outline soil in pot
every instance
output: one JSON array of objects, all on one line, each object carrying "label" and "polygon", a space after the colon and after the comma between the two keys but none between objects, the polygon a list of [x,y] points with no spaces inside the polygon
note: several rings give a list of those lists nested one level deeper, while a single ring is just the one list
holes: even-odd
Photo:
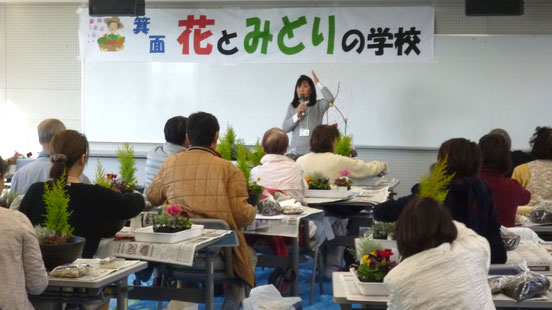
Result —
[{"label": "soil in pot", "polygon": [[155,226],[154,224],[153,230],[154,232],[165,233],[174,233],[190,229],[192,227],[178,227],[160,226]]}]

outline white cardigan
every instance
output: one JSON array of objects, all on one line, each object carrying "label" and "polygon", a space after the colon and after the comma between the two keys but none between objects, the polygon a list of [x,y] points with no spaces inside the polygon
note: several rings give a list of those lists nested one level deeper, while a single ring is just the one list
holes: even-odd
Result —
[{"label": "white cardigan", "polygon": [[287,156],[275,154],[266,154],[261,160],[261,165],[254,167],[251,171],[250,181],[255,181],[260,185],[268,188],[281,190],[292,197],[299,201],[303,201],[304,197],[304,193],[307,187],[307,184],[304,178],[302,169],[297,163]]},{"label": "white cardigan", "polygon": [[392,310],[399,309],[456,309],[477,310],[495,309],[490,288],[487,281],[488,272],[490,264],[490,247],[486,239],[480,236],[470,229],[466,228],[462,223],[454,222],[458,230],[457,239],[452,243],[445,243],[435,248],[421,252],[405,259],[387,274],[383,281],[391,293],[388,308]]},{"label": "white cardigan", "polygon": [[361,179],[378,175],[387,171],[387,163],[377,161],[367,162],[358,159],[354,159],[329,152],[323,153],[312,153],[312,152],[298,158],[297,162],[303,169],[305,176],[309,176],[316,172],[321,172],[329,179],[331,184],[336,179],[340,177],[340,172],[344,170],[348,170],[352,173],[348,176],[353,179]]}]

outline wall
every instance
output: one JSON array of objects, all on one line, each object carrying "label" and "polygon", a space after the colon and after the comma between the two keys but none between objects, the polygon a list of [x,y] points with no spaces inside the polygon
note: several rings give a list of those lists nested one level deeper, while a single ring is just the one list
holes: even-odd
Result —
[{"label": "wall", "polygon": [[[81,2],[73,3],[63,0],[64,4],[38,3],[20,4],[14,1],[0,0],[0,130],[2,137],[0,144],[0,156],[10,157],[14,149],[23,152],[32,151],[36,153],[39,149],[36,139],[35,127],[43,118],[56,117],[65,122],[69,128],[81,129],[80,83],[81,79],[80,63],[78,59],[78,40],[77,36],[78,18],[75,12]],[[436,5],[436,34],[449,35],[479,34],[486,35],[516,34],[523,35],[552,35],[552,3],[547,1],[525,0],[525,15],[518,17],[464,17],[464,0],[422,1],[398,1],[278,1],[279,6],[324,6],[340,5],[344,6],[375,5]],[[360,158],[368,160],[376,159],[389,161],[392,176],[401,180],[398,190],[400,195],[408,193],[410,186],[419,180],[437,156],[435,150],[395,149],[375,149],[368,148],[359,150]],[[224,1],[201,3],[197,1],[189,1],[184,4],[188,7],[254,6],[269,7],[274,5],[274,1],[242,1],[238,2]],[[112,153],[113,146],[92,145],[92,157],[85,172],[93,179],[95,166],[95,156]],[[102,162],[108,171],[118,171],[117,164],[113,158],[102,157]],[[173,1],[169,4],[156,2],[150,7],[183,7],[182,3]],[[144,159],[138,159],[139,183],[143,182]],[[140,145],[137,154],[143,156],[152,145]],[[109,122],[117,119],[107,119],[105,126],[109,126]]]}]

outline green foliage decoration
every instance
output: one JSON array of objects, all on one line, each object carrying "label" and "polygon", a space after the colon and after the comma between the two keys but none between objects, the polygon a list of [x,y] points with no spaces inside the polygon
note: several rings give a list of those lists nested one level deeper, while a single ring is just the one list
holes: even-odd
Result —
[{"label": "green foliage decoration", "polygon": [[447,172],[447,167],[448,157],[446,157],[437,163],[430,174],[423,177],[422,181],[420,182],[418,196],[432,198],[443,204],[448,193],[448,186],[454,177],[454,173],[450,175]]},{"label": "green foliage decoration", "polygon": [[389,223],[385,222],[377,222],[373,224],[372,228],[373,238],[376,239],[387,239],[390,234],[394,234],[395,230],[395,223],[393,222]]},{"label": "green foliage decoration", "polygon": [[317,189],[330,190],[331,188],[331,184],[329,183],[329,179],[325,177],[325,176],[322,172],[318,171],[314,171],[311,175],[305,178],[308,185],[308,189]]},{"label": "green foliage decoration", "polygon": [[383,250],[385,249],[381,244],[374,240],[370,238],[366,237],[359,239],[357,244],[356,247],[356,253],[355,253],[358,261],[361,261],[361,259],[364,255],[368,255],[368,254],[377,250]]},{"label": "green foliage decoration", "polygon": [[348,157],[353,149],[352,146],[352,135],[340,135],[340,137],[336,146],[335,150],[335,154],[336,154]]},{"label": "green foliage decoration", "polygon": [[120,173],[122,181],[127,185],[134,184],[136,180],[135,175],[136,171],[136,167],[134,157],[134,148],[129,145],[129,143],[124,143],[122,148],[117,149],[117,155],[118,161],[120,165]]},{"label": "green foliage decoration", "polygon": [[249,164],[247,161],[247,150],[245,146],[243,145],[238,145],[237,148],[237,155],[236,160],[237,166],[243,173],[247,181],[248,180],[249,182],[250,176],[250,169]]},{"label": "green foliage decoration", "polygon": [[226,132],[219,140],[219,144],[217,146],[217,150],[221,155],[222,159],[231,160],[237,157],[236,143],[236,134],[232,126],[228,125]]},{"label": "green foliage decoration", "polygon": [[46,207],[45,222],[44,222],[47,229],[55,233],[56,240],[52,240],[44,243],[57,243],[64,242],[66,238],[73,236],[72,232],[75,229],[69,225],[68,220],[72,212],[68,210],[70,198],[65,187],[66,185],[67,175],[65,170],[61,177],[50,185],[48,183],[44,183],[44,192],[42,197]]},{"label": "green foliage decoration", "polygon": [[254,147],[254,152],[249,152],[248,156],[248,160],[251,166],[252,167],[260,166],[262,157],[266,155],[264,152],[259,140],[258,138]]},{"label": "green foliage decoration", "polygon": [[95,175],[96,179],[94,184],[96,184],[109,189],[112,189],[111,183],[109,179],[108,180],[107,175],[102,164],[101,163],[100,159],[97,159],[96,171]]}]

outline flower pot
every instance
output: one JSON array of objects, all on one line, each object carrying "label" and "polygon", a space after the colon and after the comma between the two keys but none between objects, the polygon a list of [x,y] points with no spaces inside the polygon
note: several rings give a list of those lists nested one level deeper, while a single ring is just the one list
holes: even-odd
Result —
[{"label": "flower pot", "polygon": [[69,238],[66,243],[53,245],[49,244],[40,244],[41,251],[43,260],[46,268],[49,271],[56,267],[60,265],[71,263],[81,256],[85,242],[85,238],[74,236]]},{"label": "flower pot", "polygon": [[249,190],[248,195],[249,195],[248,202],[250,204],[253,206],[257,206],[255,205],[260,201],[262,196],[262,192],[250,192]]},{"label": "flower pot", "polygon": [[352,274],[353,273],[355,281],[355,284],[359,290],[362,295],[371,296],[386,296],[390,294],[389,290],[387,288],[384,284],[383,282],[363,282],[358,279],[356,271],[351,269]]}]

